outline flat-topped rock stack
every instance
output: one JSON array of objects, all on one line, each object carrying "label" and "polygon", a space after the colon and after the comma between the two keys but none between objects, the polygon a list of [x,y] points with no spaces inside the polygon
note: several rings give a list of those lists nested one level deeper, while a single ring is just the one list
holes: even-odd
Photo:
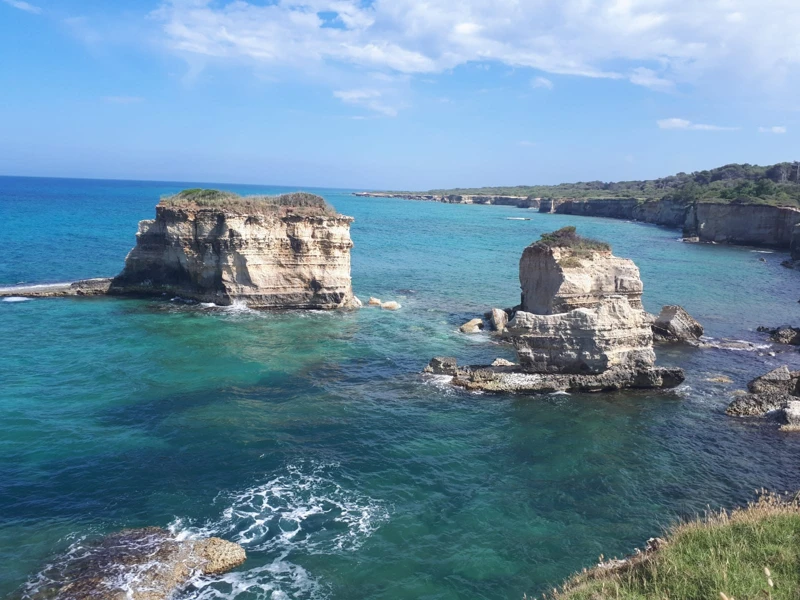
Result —
[{"label": "flat-topped rock stack", "polygon": [[437,372],[437,365],[447,364],[448,374],[454,374],[453,383],[471,389],[525,392],[580,391],[673,387],[684,381],[681,369],[656,367],[653,346],[652,317],[643,310],[641,299],[643,288],[638,269],[632,260],[615,257],[607,244],[578,236],[573,227],[548,234],[524,250],[520,263],[521,303],[503,336],[513,342],[520,365],[454,368],[452,361],[432,363],[428,372]]}]

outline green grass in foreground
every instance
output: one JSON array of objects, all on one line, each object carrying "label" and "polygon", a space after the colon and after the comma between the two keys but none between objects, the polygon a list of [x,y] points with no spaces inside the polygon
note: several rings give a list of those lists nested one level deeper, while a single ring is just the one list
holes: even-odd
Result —
[{"label": "green grass in foreground", "polygon": [[544,597],[556,600],[749,600],[753,599],[796,600],[800,597],[800,495],[789,499],[765,493],[760,499],[744,508],[710,514],[703,518],[678,524],[667,533],[665,544],[657,550],[636,555],[625,564],[610,568],[596,567],[575,576],[552,594]]}]

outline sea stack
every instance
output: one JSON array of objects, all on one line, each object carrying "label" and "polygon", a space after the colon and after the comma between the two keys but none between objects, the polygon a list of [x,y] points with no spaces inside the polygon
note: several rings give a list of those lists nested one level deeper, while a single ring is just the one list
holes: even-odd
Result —
[{"label": "sea stack", "polygon": [[112,282],[108,294],[143,296],[174,296],[222,305],[240,302],[251,308],[276,309],[330,309],[355,307],[360,304],[352,293],[350,270],[350,250],[353,245],[350,236],[351,217],[340,215],[319,196],[306,193],[295,193],[278,196],[243,196],[214,190],[192,189],[162,199],[156,208],[156,219],[140,221],[136,245],[126,258],[124,270]]},{"label": "sea stack", "polygon": [[643,310],[641,299],[643,288],[638,269],[631,260],[614,256],[608,244],[578,236],[573,226],[543,236],[524,251],[520,264],[521,303],[513,318],[508,323],[504,337],[514,343],[520,366],[469,367],[457,370],[453,382],[466,388],[493,391],[535,392],[616,390],[627,388],[668,388],[680,384],[684,378],[682,369],[656,367],[650,316]]}]

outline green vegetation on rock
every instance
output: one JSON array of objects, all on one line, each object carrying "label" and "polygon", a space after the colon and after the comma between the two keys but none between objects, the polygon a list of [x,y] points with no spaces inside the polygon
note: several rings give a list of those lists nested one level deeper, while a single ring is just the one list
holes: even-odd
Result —
[{"label": "green vegetation on rock", "polygon": [[[590,238],[584,237],[577,234],[576,227],[572,226],[567,226],[553,232],[542,234],[536,244],[540,244],[552,248],[558,248],[571,250],[572,257],[585,257],[596,251],[610,251],[611,247],[608,243]],[[571,267],[580,266],[580,263],[576,264],[574,263],[567,264],[568,258],[564,258],[560,264],[566,267]]]},{"label": "green vegetation on rock", "polygon": [[787,600],[800,598],[800,497],[787,498],[765,493],[755,502],[744,508],[710,514],[703,518],[681,523],[671,529],[652,549],[635,555],[627,560],[604,562],[575,576],[552,594],[544,596],[556,600],[676,600],[680,599],[747,600],[754,599]]},{"label": "green vegetation on rock", "polygon": [[769,166],[761,166],[746,164],[730,164],[718,168],[690,173],[682,173],[658,179],[615,182],[594,181],[562,184],[550,186],[526,186],[467,188],[431,190],[425,193],[437,195],[501,195],[543,198],[604,198],[613,199],[632,198],[643,200],[668,198],[686,204],[701,201],[769,204],[791,206],[800,206],[800,170],[795,163],[784,162]]},{"label": "green vegetation on rock", "polygon": [[184,190],[174,195],[162,197],[159,205],[172,207],[211,208],[241,212],[251,214],[276,214],[283,217],[292,214],[302,216],[334,216],[337,212],[322,197],[304,192],[289,193],[276,196],[258,195],[243,196],[230,192],[211,189],[192,188]]}]

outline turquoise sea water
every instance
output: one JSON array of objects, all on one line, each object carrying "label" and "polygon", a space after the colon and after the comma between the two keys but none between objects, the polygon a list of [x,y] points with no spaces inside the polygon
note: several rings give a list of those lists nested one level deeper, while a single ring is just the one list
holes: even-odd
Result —
[{"label": "turquoise sea water", "polygon": [[[679,302],[704,323],[709,337],[765,341],[755,326],[799,322],[800,274],[778,266],[786,255],[739,248],[682,244],[676,231],[620,221],[553,215],[507,207],[466,206],[355,197],[342,190],[311,190],[322,194],[341,212],[354,216],[353,285],[358,296],[400,301],[401,311],[275,313],[138,300],[58,299],[0,303],[0,597],[32,594],[42,568],[83,539],[127,527],[169,526],[182,535],[213,534],[244,544],[250,558],[244,566],[216,581],[200,581],[181,598],[268,599],[516,599],[542,591],[599,557],[627,553],[675,518],[752,499],[755,488],[800,489],[800,436],[783,434],[763,421],[734,420],[723,415],[730,393],[751,378],[783,363],[800,369],[798,352],[659,349],[659,361],[687,369],[687,383],[676,392],[510,397],[460,393],[418,374],[432,355],[453,355],[471,363],[514,355],[487,335],[464,336],[456,327],[493,306],[508,307],[518,301],[517,263],[523,248],[544,232],[575,223],[581,233],[611,241],[617,255],[633,258],[641,268],[648,310]],[[115,275],[133,243],[137,220],[152,217],[159,195],[197,184],[0,178],[0,286]],[[237,192],[279,192],[284,188],[225,185]],[[720,374],[732,378],[733,385],[707,381]]]}]

